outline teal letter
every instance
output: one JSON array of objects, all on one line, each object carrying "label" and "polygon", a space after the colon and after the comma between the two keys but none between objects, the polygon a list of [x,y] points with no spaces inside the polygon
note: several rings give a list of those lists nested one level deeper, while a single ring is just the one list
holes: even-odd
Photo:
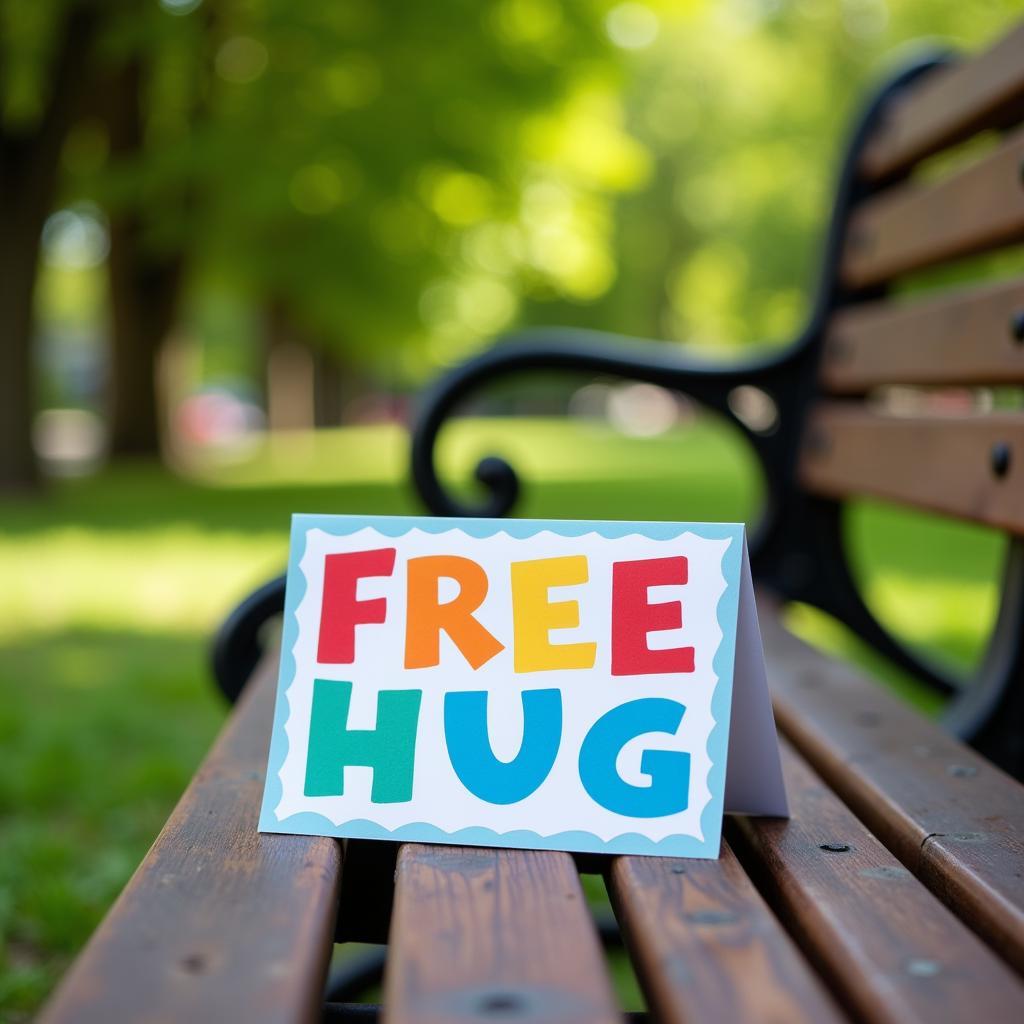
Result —
[{"label": "teal letter", "polygon": [[550,772],[560,745],[562,722],[561,693],[556,689],[523,691],[523,737],[519,752],[511,762],[503,762],[495,758],[488,739],[486,691],[453,692],[446,695],[444,707],[445,737],[452,766],[464,786],[477,797],[494,804],[510,804],[524,799],[538,788]]},{"label": "teal letter", "polygon": [[659,817],[683,811],[688,805],[690,769],[690,755],[682,751],[644,750],[640,763],[641,771],[651,777],[651,786],[636,786],[625,782],[618,774],[615,766],[619,752],[628,741],[646,733],[657,732],[675,734],[685,712],[685,705],[662,698],[645,698],[626,703],[606,713],[593,726],[583,741],[579,761],[580,777],[585,790],[600,805],[618,814],[633,817]]},{"label": "teal letter", "polygon": [[344,794],[344,769],[346,765],[370,766],[373,770],[371,798],[374,803],[408,802],[412,797],[414,754],[421,695],[421,690],[381,690],[378,697],[377,726],[375,730],[349,730],[347,725],[352,689],[352,682],[315,679],[313,697],[304,792],[306,796],[339,796]]}]

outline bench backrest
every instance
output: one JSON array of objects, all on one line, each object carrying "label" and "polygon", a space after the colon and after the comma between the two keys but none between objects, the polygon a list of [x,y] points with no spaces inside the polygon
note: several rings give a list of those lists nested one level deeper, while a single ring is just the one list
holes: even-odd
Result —
[{"label": "bench backrest", "polygon": [[[862,396],[881,386],[1014,385],[1024,384],[1024,278],[933,292],[905,301],[859,299],[862,293],[888,287],[905,275],[1024,240],[1024,28],[1023,24],[987,53],[965,63],[935,70],[884,105],[878,122],[861,153],[858,169],[869,190],[851,211],[840,264],[840,280],[850,295],[831,318],[825,335],[820,377],[823,390],[846,400],[821,406],[801,464],[805,485],[828,494],[869,492],[975,520],[1019,534],[1024,532],[1024,421],[1018,414],[949,418],[926,416],[879,417],[849,396]],[[923,159],[992,127],[1005,133],[995,146],[935,180],[908,180]]]},{"label": "bench backrest", "polygon": [[[992,280],[991,267],[966,264],[957,276],[973,283],[900,293],[907,277],[1024,241],[1024,27],[1022,23],[984,54],[963,62],[938,62],[890,91],[868,112],[848,156],[849,206],[837,211],[833,279],[826,283],[817,329],[816,393],[807,404],[795,462],[799,488],[819,498],[810,513],[832,524],[821,532],[827,547],[839,545],[837,521],[843,499],[869,495],[981,523],[1007,533],[1009,551],[1000,614],[987,659],[969,695],[955,702],[949,725],[1019,772],[1024,766],[1024,491],[1024,409],[1009,391],[997,403],[976,401],[979,387],[1010,388],[1024,384],[1024,276]],[[831,580],[825,602],[885,652],[949,691],[954,687],[941,673],[898,646],[867,616],[851,580]]]}]

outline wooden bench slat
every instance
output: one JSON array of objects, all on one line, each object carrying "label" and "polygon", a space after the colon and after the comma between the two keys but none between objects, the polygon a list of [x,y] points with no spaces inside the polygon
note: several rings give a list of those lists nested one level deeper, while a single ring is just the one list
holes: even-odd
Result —
[{"label": "wooden bench slat", "polygon": [[1014,280],[945,294],[940,298],[900,304],[870,303],[841,310],[831,321],[825,337],[820,380],[825,389],[837,393],[859,393],[881,385],[1024,384],[1024,338],[1016,339],[1014,317],[1024,317],[1024,280]]},{"label": "wooden bench slat", "polygon": [[1024,1004],[1024,983],[896,860],[786,742],[782,741],[783,768],[792,815],[791,820],[735,818],[732,836],[742,860],[761,883],[770,900],[843,1001],[861,1019],[898,1024],[976,1019],[1011,1020]]},{"label": "wooden bench slat", "polygon": [[491,1021],[505,1017],[535,1021],[584,1020],[595,1024],[620,1020],[599,941],[572,858],[568,853],[414,844],[404,844],[399,853],[389,952],[385,978],[384,1019],[391,1024],[423,1022]]},{"label": "wooden bench slat", "polygon": [[894,99],[879,129],[864,150],[860,166],[866,178],[874,180],[905,169],[921,159],[988,127],[1000,126],[1019,113],[1024,100],[1024,29],[1022,22],[985,52],[971,59],[936,72],[912,86],[905,94]]},{"label": "wooden bench slat", "polygon": [[[1019,534],[1024,533],[1024,412],[983,415],[905,417],[873,413],[859,405],[848,406],[837,402],[820,404],[810,417],[800,464],[800,481],[811,491],[832,497],[866,495],[909,504],[982,523]],[[1005,451],[1006,466],[1000,474],[1001,451]]]},{"label": "wooden bench slat", "polygon": [[758,606],[776,718],[781,729],[832,788],[890,850],[945,903],[1017,969],[1024,971],[1024,787],[854,668],[827,657],[794,636],[779,623],[777,602],[761,591]]},{"label": "wooden bench slat", "polygon": [[852,214],[843,253],[841,275],[847,285],[857,288],[883,282],[904,274],[1009,243],[1024,238],[1024,178],[1020,169],[1024,160],[1024,129],[1017,129],[991,153],[949,177],[934,184],[907,183],[865,200]]},{"label": "wooden bench slat", "polygon": [[728,844],[723,843],[719,861],[685,861],[665,858],[623,857],[612,859],[607,876],[609,891],[649,1007],[657,1020],[669,1022],[704,1021],[786,1022],[825,1024],[845,1018],[744,872]]},{"label": "wooden bench slat", "polygon": [[150,1022],[319,1021],[325,978],[332,947],[342,857],[340,843],[328,838],[258,834],[257,828],[275,694],[277,653],[263,660],[222,733],[136,873],[73,966],[39,1019],[47,1024],[144,1020]]}]

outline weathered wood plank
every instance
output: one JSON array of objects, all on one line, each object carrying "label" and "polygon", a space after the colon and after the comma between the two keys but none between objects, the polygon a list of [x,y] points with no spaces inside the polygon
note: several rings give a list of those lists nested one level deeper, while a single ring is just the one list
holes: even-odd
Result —
[{"label": "weathered wood plank", "polygon": [[51,1024],[145,1020],[149,1022],[318,1021],[331,948],[341,867],[341,846],[333,839],[259,834],[257,828],[274,700],[277,654],[264,660],[217,741],[140,867],[63,981],[39,1020]]},{"label": "weathered wood plank", "polygon": [[944,294],[940,297],[900,304],[884,302],[850,306],[834,315],[826,333],[820,379],[825,390],[846,394],[860,393],[881,385],[1024,384],[1024,280],[1013,280]]},{"label": "weathered wood plank", "polygon": [[649,1007],[656,1020],[672,1023],[715,1021],[822,1023],[846,1019],[831,1000],[820,981],[751,883],[729,846],[724,842],[718,861],[685,861],[667,858],[621,857],[612,860],[607,877],[609,891]]},{"label": "weathered wood plank", "polygon": [[860,1019],[894,1023],[1016,1019],[1024,1008],[1024,983],[897,861],[784,740],[783,767],[792,815],[791,821],[738,818],[730,835],[740,857],[805,950],[832,985],[837,996]]},{"label": "weathered wood plank", "polygon": [[1024,103],[1024,23],[1016,26],[985,52],[961,63],[937,71],[921,80],[892,102],[879,129],[863,152],[860,168],[865,177],[872,180],[903,170],[919,160],[986,128],[1004,125],[1019,117]]},{"label": "weathered wood plank", "polygon": [[778,607],[769,594],[759,593],[759,614],[776,714],[780,728],[832,788],[901,862],[1020,972],[1024,966],[1024,788],[977,753],[950,736],[853,667],[828,658],[789,633],[778,620]]},{"label": "weathered wood plank", "polygon": [[811,415],[800,463],[800,481],[811,491],[833,497],[867,495],[918,506],[1017,533],[1024,533],[1024,414],[904,417],[871,413],[862,406],[837,403],[820,404]]},{"label": "weathered wood plank", "polygon": [[1024,129],[1017,129],[990,154],[935,184],[910,183],[894,187],[864,201],[852,214],[843,254],[841,276],[846,285],[857,288],[879,283],[920,269],[1024,239],[1024,180],[1021,169],[1024,158]]},{"label": "weathered wood plank", "polygon": [[532,1022],[577,1020],[598,1023],[620,1020],[600,945],[571,856],[565,853],[433,845],[406,844],[399,854],[388,963],[385,977],[384,1020],[391,1024],[528,1019]]}]

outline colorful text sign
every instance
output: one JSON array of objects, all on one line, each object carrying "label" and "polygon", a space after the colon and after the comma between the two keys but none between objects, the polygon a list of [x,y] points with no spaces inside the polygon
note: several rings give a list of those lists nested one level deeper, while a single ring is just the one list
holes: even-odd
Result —
[{"label": "colorful text sign", "polygon": [[297,515],[293,520],[280,678],[261,822],[261,831],[481,845],[695,857],[717,856],[723,810],[785,815],[786,811],[742,526],[733,524],[554,522]]}]

